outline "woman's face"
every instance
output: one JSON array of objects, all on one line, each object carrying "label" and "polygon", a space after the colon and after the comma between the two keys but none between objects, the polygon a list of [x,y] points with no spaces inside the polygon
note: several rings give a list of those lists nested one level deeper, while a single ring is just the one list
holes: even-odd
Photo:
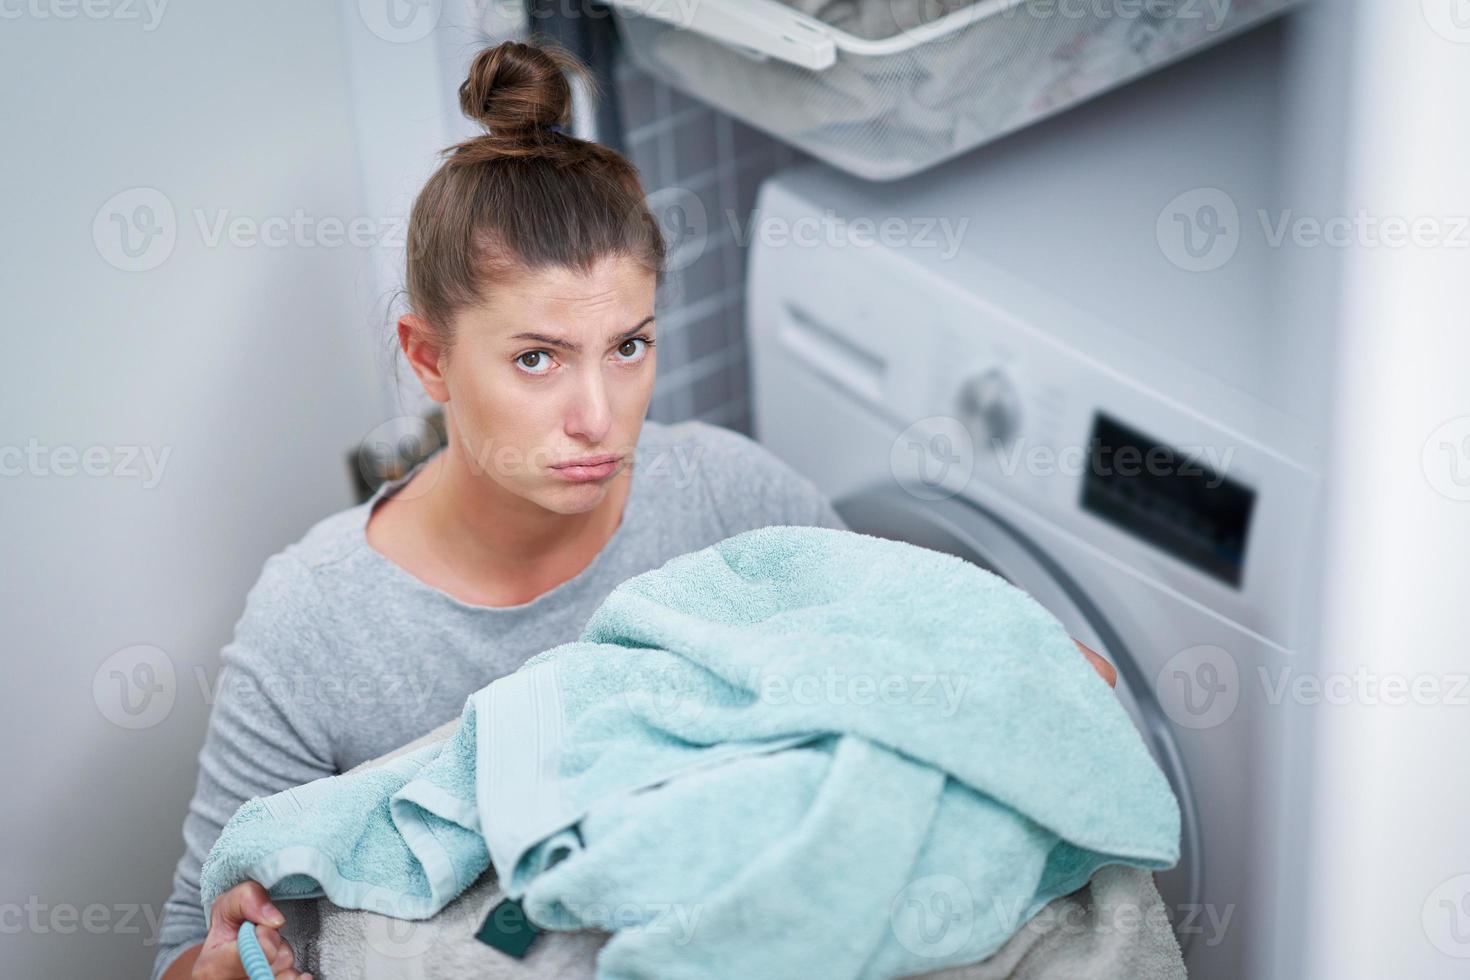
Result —
[{"label": "woman's face", "polygon": [[[490,301],[461,313],[454,324],[454,342],[442,362],[442,386],[453,438],[472,473],[556,513],[580,513],[594,508],[604,499],[613,481],[630,465],[655,382],[654,276],[643,264],[624,256],[602,260],[588,275],[557,266],[494,287]],[[618,457],[600,468],[565,468],[573,460],[601,456]]]}]

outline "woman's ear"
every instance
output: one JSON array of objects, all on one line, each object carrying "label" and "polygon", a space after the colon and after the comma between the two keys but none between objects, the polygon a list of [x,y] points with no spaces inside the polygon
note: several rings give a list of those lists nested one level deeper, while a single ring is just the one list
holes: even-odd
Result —
[{"label": "woman's ear", "polygon": [[442,369],[447,348],[438,334],[424,318],[415,314],[405,314],[398,322],[397,328],[401,349],[429,397],[440,403],[448,403],[449,395]]}]

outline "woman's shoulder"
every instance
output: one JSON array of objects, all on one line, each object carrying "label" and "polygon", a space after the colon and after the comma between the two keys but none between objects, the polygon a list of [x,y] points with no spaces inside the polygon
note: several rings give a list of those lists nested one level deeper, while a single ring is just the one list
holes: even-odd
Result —
[{"label": "woman's shoulder", "polygon": [[766,447],[745,433],[707,421],[692,418],[670,423],[645,420],[639,440],[640,449],[646,445],[653,447],[681,446],[696,447],[702,452],[724,457],[742,457],[779,462],[778,458]]},{"label": "woman's shoulder", "polygon": [[317,520],[298,540],[288,544],[267,558],[250,593],[248,605],[280,614],[292,610],[306,611],[320,609],[324,594],[332,589],[328,580],[340,570],[349,571],[350,559],[359,554],[366,541],[363,531],[369,503],[363,503],[342,509]]},{"label": "woman's shoulder", "polygon": [[365,530],[368,514],[375,498],[349,507],[323,517],[310,526],[303,536],[284,550],[308,568],[317,569],[337,563],[359,552],[366,544]]},{"label": "woman's shoulder", "polygon": [[699,476],[725,486],[735,479],[765,484],[773,480],[807,480],[765,446],[744,433],[698,419],[689,419],[673,423],[646,421],[638,443],[639,465],[650,464],[646,472],[666,471],[672,476],[690,479]]},{"label": "woman's shoulder", "polygon": [[816,483],[748,434],[700,420],[693,419],[667,424],[645,422],[646,437],[640,437],[638,467],[645,467],[652,478],[666,480],[683,489],[699,483],[731,533],[748,528],[779,524],[843,526]]}]

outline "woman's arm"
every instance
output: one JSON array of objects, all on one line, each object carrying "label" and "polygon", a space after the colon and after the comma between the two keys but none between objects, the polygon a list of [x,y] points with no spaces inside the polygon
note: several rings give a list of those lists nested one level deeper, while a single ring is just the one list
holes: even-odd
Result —
[{"label": "woman's arm", "polygon": [[194,964],[197,960],[202,949],[202,943],[187,948],[168,966],[161,976],[160,980],[190,980]]},{"label": "woman's arm", "polygon": [[308,569],[298,560],[283,554],[271,557],[251,591],[231,642],[224,647],[194,793],[183,824],[185,850],[176,866],[172,893],[165,904],[152,979],[160,980],[170,959],[169,978],[179,975],[173,971],[207,936],[206,914],[200,903],[200,867],[228,819],[250,797],[269,795],[336,772],[332,752],[315,705],[309,703],[298,679],[314,677],[331,659],[326,638],[315,624],[321,598]]}]

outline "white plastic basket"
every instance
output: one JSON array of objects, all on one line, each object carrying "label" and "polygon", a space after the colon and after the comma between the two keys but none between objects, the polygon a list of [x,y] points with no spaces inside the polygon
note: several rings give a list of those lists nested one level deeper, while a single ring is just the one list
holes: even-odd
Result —
[{"label": "white plastic basket", "polygon": [[778,0],[611,0],[633,60],[647,72],[842,169],[876,181],[907,176],[1054,113],[1225,38],[1294,5],[1299,0],[980,0],[960,6],[965,0],[791,0],[840,23],[827,23]]}]

